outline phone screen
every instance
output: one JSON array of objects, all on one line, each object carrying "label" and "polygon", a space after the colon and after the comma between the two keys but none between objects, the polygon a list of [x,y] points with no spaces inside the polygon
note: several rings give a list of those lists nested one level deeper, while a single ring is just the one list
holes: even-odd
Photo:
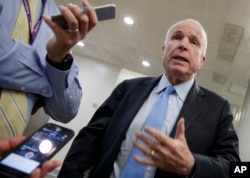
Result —
[{"label": "phone screen", "polygon": [[25,141],[16,149],[3,158],[0,162],[0,167],[5,166],[24,173],[29,174],[43,162],[49,159],[68,141],[73,137],[74,133],[72,130],[61,127],[54,124],[47,124],[43,127],[42,127],[35,133]]}]

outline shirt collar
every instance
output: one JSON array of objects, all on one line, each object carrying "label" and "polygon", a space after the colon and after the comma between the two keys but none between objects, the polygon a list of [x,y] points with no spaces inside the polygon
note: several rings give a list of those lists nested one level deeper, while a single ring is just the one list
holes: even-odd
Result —
[{"label": "shirt collar", "polygon": [[[185,100],[187,95],[191,88],[194,82],[194,78],[190,79],[190,80],[177,85],[174,85],[175,90],[177,94],[183,102]],[[159,93],[165,89],[167,87],[171,85],[171,84],[167,78],[165,74],[163,74],[161,78],[155,91],[155,93]]]}]

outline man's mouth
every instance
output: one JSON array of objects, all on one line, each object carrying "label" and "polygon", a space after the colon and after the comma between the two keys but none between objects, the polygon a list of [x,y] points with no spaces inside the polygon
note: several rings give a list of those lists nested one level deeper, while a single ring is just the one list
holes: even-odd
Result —
[{"label": "man's mouth", "polygon": [[175,60],[188,62],[189,61],[185,58],[181,56],[174,56],[174,58]]}]

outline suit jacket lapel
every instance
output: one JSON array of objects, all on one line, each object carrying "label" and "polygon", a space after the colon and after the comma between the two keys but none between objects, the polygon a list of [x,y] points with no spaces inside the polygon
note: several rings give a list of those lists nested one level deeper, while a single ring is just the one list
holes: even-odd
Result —
[{"label": "suit jacket lapel", "polygon": [[125,97],[128,97],[126,101],[126,105],[128,106],[122,110],[126,110],[126,113],[125,113],[119,116],[123,118],[121,118],[116,122],[118,123],[113,123],[112,125],[117,128],[118,125],[121,125],[120,134],[121,132],[121,139],[123,139],[124,138],[128,128],[133,120],[135,116],[143,104],[150,93],[153,89],[158,83],[160,79],[160,77],[156,77],[158,78],[153,78],[149,80],[148,79],[142,80],[139,82],[141,83],[135,82],[136,85],[132,86],[134,87],[130,89],[133,91],[128,91],[129,95]]},{"label": "suit jacket lapel", "polygon": [[174,127],[171,133],[171,137],[175,137],[174,136],[176,132],[177,123],[181,117],[184,117],[185,121],[185,130],[189,130],[188,129],[193,121],[194,123],[195,118],[198,117],[199,113],[201,112],[203,107],[205,107],[206,103],[206,102],[203,97],[205,94],[201,91],[199,86],[194,82],[194,83],[189,92],[181,110]]}]

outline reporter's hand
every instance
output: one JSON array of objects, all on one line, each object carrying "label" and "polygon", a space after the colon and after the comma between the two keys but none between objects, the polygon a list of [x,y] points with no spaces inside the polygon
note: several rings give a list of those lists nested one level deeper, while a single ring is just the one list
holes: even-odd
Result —
[{"label": "reporter's hand", "polygon": [[30,176],[30,178],[42,178],[44,177],[50,172],[61,165],[61,162],[56,160],[50,160],[45,162],[44,162],[41,168],[38,168],[34,170]]},{"label": "reporter's hand", "polygon": [[83,4],[87,7],[87,13],[83,13],[83,11],[82,7],[78,7],[78,6],[73,4],[69,4],[66,6],[60,6],[59,9],[66,20],[69,28],[69,30],[66,30],[62,28],[51,20],[51,17],[47,16],[48,15],[43,15],[43,18],[53,31],[55,35],[55,36],[50,39],[47,44],[46,47],[48,54],[48,56],[53,62],[60,63],[64,58],[70,51],[71,48],[78,42],[86,37],[86,36],[89,32],[98,22],[97,16],[95,11],[91,4],[86,0],[83,0],[82,3]]},{"label": "reporter's hand", "polygon": [[136,161],[142,164],[154,166],[166,171],[173,172],[182,175],[188,175],[191,171],[195,163],[195,160],[193,155],[189,149],[186,141],[185,134],[184,118],[182,118],[178,121],[176,133],[174,139],[157,130],[151,127],[144,128],[147,134],[138,131],[136,135],[139,140],[143,142],[143,144],[138,141],[133,142],[135,143],[133,144],[147,156],[146,158],[137,156],[134,157]]},{"label": "reporter's hand", "polygon": [[[61,163],[60,161],[54,161],[48,160],[50,161],[46,161],[41,167],[34,170],[31,175],[30,178],[41,178],[45,177],[48,173],[57,167],[58,167],[62,164]],[[17,136],[19,137],[14,137],[7,139],[0,140],[0,152],[3,153],[10,151],[20,144],[22,142],[25,140],[25,136]]]},{"label": "reporter's hand", "polygon": [[13,149],[18,145],[25,140],[25,136],[19,136],[17,137],[13,137],[8,139],[4,139],[0,140],[0,149],[1,155]]}]

